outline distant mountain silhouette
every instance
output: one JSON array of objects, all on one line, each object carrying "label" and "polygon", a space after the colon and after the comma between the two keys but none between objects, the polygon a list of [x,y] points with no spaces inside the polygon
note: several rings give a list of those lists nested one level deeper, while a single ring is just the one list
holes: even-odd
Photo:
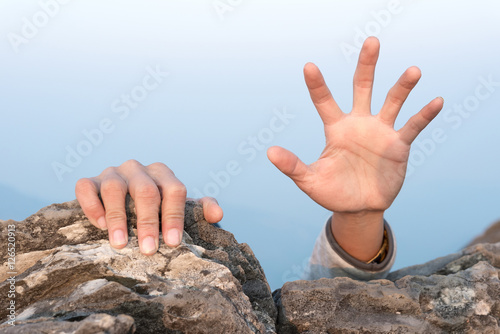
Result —
[{"label": "distant mountain silhouette", "polygon": [[40,209],[52,203],[49,202],[31,195],[24,194],[6,185],[0,184],[0,220],[6,220],[11,219],[20,221],[26,218],[36,212]]}]

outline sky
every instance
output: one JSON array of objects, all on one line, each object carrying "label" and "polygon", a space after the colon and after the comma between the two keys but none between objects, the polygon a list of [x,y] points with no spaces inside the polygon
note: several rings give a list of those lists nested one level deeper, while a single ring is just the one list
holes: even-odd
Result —
[{"label": "sky", "polygon": [[25,211],[19,210],[21,198],[41,206],[75,199],[74,186],[79,178],[99,175],[107,166],[117,166],[132,158],[146,165],[158,161],[168,164],[194,197],[203,194],[216,197],[226,213],[221,226],[234,233],[238,241],[248,243],[258,257],[274,290],[289,280],[298,279],[310,255],[314,242],[330,213],[313,202],[267,160],[265,150],[274,144],[290,149],[308,164],[316,160],[324,147],[323,125],[313,106],[303,80],[302,69],[306,62],[314,62],[322,71],[336,101],[346,113],[352,106],[352,79],[361,42],[370,34],[380,38],[381,50],[376,72],[372,111],[379,111],[387,92],[406,68],[415,65],[422,70],[422,78],[401,111],[395,128],[399,128],[424,105],[437,96],[445,98],[445,108],[413,145],[405,186],[385,216],[395,232],[399,250],[394,269],[420,263],[457,251],[499,218],[500,107],[500,3],[493,1],[314,1],[213,0],[189,1],[0,0],[0,160],[0,197],[3,201],[0,219],[22,219],[34,212],[33,205],[26,205]]}]

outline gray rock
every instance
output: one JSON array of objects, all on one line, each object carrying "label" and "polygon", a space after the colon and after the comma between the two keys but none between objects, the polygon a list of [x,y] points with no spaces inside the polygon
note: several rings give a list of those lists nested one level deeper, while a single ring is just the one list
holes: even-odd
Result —
[{"label": "gray rock", "polygon": [[[106,232],[99,231],[88,222],[77,203],[73,202],[49,206],[22,222],[5,221],[1,223],[2,233],[6,233],[7,226],[15,223],[17,252],[16,303],[17,309],[16,330],[28,332],[111,333],[178,333],[274,333],[276,311],[269,286],[258,261],[247,244],[238,244],[231,233],[211,226],[203,218],[201,207],[192,202],[187,202],[185,230],[182,245],[173,249],[162,244],[157,254],[148,257],[140,254],[134,230],[136,223],[132,202],[128,200],[129,242],[125,249],[117,250],[110,247]],[[3,282],[0,286],[0,295],[7,295],[10,284],[4,279],[8,276],[6,267],[2,267],[0,274]],[[0,333],[9,333],[13,330],[7,323],[0,327]],[[0,311],[1,322],[7,320],[7,310],[3,307]],[[1,258],[5,263],[6,255],[4,251]],[[114,322],[110,329],[104,327]]]},{"label": "gray rock", "polygon": [[31,334],[35,333],[58,334],[68,334],[73,333],[78,334],[95,333],[118,334],[131,334],[135,332],[134,318],[123,314],[115,317],[107,314],[93,314],[80,321],[60,321],[49,318],[39,318],[31,321],[27,321],[21,326],[16,326],[8,328],[2,330],[2,333],[13,334]]},{"label": "gray rock", "polygon": [[490,263],[495,267],[500,268],[500,243],[495,244],[479,244],[468,247],[457,253],[435,259],[424,264],[407,267],[390,273],[387,278],[392,281],[395,281],[405,276],[412,275],[421,275],[428,276],[434,274],[444,274],[455,273],[461,270],[464,270],[481,261],[486,261]]},{"label": "gray rock", "polygon": [[[15,267],[16,317],[15,328],[7,322],[9,314],[5,307],[0,308],[0,333],[117,333],[401,333],[500,333],[500,243],[475,244],[457,253],[436,259],[425,264],[401,269],[390,274],[386,279],[363,282],[344,277],[306,281],[288,282],[272,296],[262,268],[248,245],[238,243],[232,234],[209,224],[204,220],[201,207],[193,202],[187,202],[183,243],[175,249],[161,244],[157,254],[148,257],[140,254],[136,234],[136,216],[133,202],[127,197],[129,243],[122,251],[111,248],[107,240],[107,232],[98,230],[89,223],[76,201],[52,205],[21,222],[0,221],[0,234],[7,235],[9,225],[15,225],[16,257]],[[0,269],[0,296],[7,296],[11,289],[7,247],[0,247],[0,255],[4,264]]]},{"label": "gray rock", "polygon": [[[474,333],[500,333],[500,282],[499,278],[500,258],[500,243],[496,244],[483,244],[467,248],[460,253],[436,260],[428,264],[405,269],[392,274],[392,280],[375,280],[367,282],[356,281],[348,278],[322,279],[315,281],[298,281],[285,283],[281,290],[275,292],[274,297],[279,309],[277,332],[292,333]],[[418,275],[402,275],[416,272],[425,274]]]}]

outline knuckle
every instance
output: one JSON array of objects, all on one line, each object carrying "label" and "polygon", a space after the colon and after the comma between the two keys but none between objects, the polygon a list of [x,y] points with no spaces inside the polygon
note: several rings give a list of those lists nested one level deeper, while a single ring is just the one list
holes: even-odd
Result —
[{"label": "knuckle", "polygon": [[321,105],[327,102],[331,99],[331,94],[328,92],[319,92],[317,96],[316,95],[315,103],[319,105]]},{"label": "knuckle", "polygon": [[157,186],[153,184],[147,184],[143,185],[140,185],[135,191],[135,195],[136,199],[141,199],[150,200],[155,202],[159,202],[160,200],[160,195],[159,190]]},{"label": "knuckle", "polygon": [[155,170],[166,170],[170,171],[170,167],[169,169],[168,166],[163,163],[159,162],[156,162],[149,165],[148,168]]},{"label": "knuckle", "polygon": [[163,214],[164,218],[166,218],[170,220],[183,220],[184,218],[184,212],[182,209],[181,211],[177,210],[169,209],[171,210],[166,210]]},{"label": "knuckle", "polygon": [[171,227],[179,227],[183,225],[184,221],[184,212],[176,212],[170,211],[172,212],[167,211],[162,214],[162,221],[166,223]]},{"label": "knuckle", "polygon": [[79,193],[79,192],[84,193],[85,193],[97,190],[96,189],[94,182],[88,178],[83,178],[78,180],[75,186],[76,192]]},{"label": "knuckle", "polygon": [[106,219],[107,223],[112,224],[110,225],[115,225],[123,223],[127,222],[126,221],[126,215],[124,211],[116,210],[111,210],[106,212]]},{"label": "knuckle", "polygon": [[404,89],[409,90],[411,90],[415,85],[417,83],[411,80],[407,79],[406,80],[402,80],[402,82],[400,84]]},{"label": "knuckle", "polygon": [[400,98],[393,95],[390,95],[389,98],[390,103],[392,103],[394,105],[398,106],[402,106],[404,101],[404,100]]},{"label": "knuckle", "polygon": [[112,167],[108,167],[105,169],[103,171],[100,175],[101,176],[106,176],[112,174],[116,174],[116,167],[110,166]]},{"label": "knuckle", "polygon": [[138,219],[137,225],[138,229],[145,230],[151,230],[156,229],[158,228],[159,220],[158,218],[155,219],[151,217],[146,217],[148,218],[143,218],[139,220]]},{"label": "knuckle", "polygon": [[355,83],[355,87],[356,86],[360,89],[369,89],[371,88],[373,84],[373,80],[372,79],[358,78]]},{"label": "knuckle", "polygon": [[108,196],[118,194],[121,196],[124,196],[126,191],[126,186],[122,180],[116,179],[108,179],[104,181],[103,182],[101,186],[101,191],[102,195],[107,197]]},{"label": "knuckle", "polygon": [[143,167],[143,165],[136,160],[134,159],[130,159],[123,163],[120,167],[122,167],[126,169],[133,168]]},{"label": "knuckle", "polygon": [[101,203],[96,201],[92,201],[92,202],[86,204],[84,209],[88,214],[92,216],[96,216],[102,213],[102,205]]},{"label": "knuckle", "polygon": [[168,199],[181,199],[186,197],[187,195],[187,190],[185,186],[180,182],[175,184],[168,187],[166,191]]},{"label": "knuckle", "polygon": [[420,126],[419,126],[417,121],[416,120],[414,121],[410,123],[409,123],[411,130],[415,132],[419,132],[420,130]]}]

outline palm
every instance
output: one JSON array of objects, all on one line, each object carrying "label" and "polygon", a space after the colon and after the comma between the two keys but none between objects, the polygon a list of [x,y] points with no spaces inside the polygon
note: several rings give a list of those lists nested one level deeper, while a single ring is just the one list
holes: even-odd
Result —
[{"label": "palm", "polygon": [[280,147],[272,147],[268,153],[270,159],[281,171],[287,175],[308,195],[316,202],[329,210],[336,212],[357,212],[365,210],[384,210],[389,207],[397,195],[403,183],[411,144],[418,134],[437,114],[442,107],[442,99],[435,99],[410,119],[406,125],[398,131],[393,128],[396,117],[406,98],[420,77],[420,71],[414,67],[407,70],[401,77],[398,82],[389,92],[381,111],[376,115],[371,115],[370,106],[375,65],[378,57],[379,44],[377,39],[369,39],[362,49],[354,78],[354,96],[353,109],[350,114],[344,114],[339,108],[328,90],[321,74],[315,65],[307,64],[304,70],[306,82],[313,101],[325,125],[326,145],[318,160],[310,165],[306,165],[292,153]]},{"label": "palm", "polygon": [[371,116],[363,117],[353,117],[347,116],[335,124],[326,128],[327,144],[319,159],[308,167],[310,171],[304,180],[296,184],[314,200],[331,211],[343,212],[347,211],[352,212],[364,209],[377,210],[384,210],[389,207],[401,188],[404,178],[404,172],[409,151],[409,146],[402,142],[395,131]]}]

